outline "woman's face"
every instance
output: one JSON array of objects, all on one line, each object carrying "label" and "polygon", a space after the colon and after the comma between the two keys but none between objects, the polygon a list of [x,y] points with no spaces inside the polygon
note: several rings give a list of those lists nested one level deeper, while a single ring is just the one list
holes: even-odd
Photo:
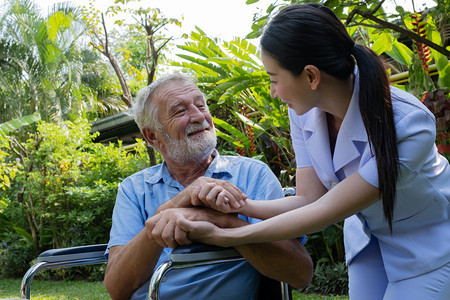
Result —
[{"label": "woman's face", "polygon": [[289,108],[293,109],[297,115],[301,115],[307,112],[315,106],[315,102],[312,96],[310,85],[308,83],[308,79],[303,70],[300,75],[295,76],[289,71],[279,65],[278,61],[268,54],[261,50],[261,60],[270,78],[270,93],[272,98],[280,98],[282,102],[287,104]]}]

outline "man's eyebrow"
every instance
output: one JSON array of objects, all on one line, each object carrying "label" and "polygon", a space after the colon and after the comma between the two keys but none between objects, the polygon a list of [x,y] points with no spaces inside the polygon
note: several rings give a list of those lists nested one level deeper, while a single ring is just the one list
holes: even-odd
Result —
[{"label": "man's eyebrow", "polygon": [[171,105],[169,108],[170,111],[176,110],[177,108],[183,106],[183,101],[180,101],[176,103]]},{"label": "man's eyebrow", "polygon": [[206,100],[204,96],[203,95],[199,95],[194,97],[194,101],[202,100],[203,101],[206,103]]},{"label": "man's eyebrow", "polygon": [[277,74],[269,71],[266,71],[267,74],[271,76],[275,76]]},{"label": "man's eyebrow", "polygon": [[[173,104],[168,108],[171,110],[173,110],[181,106],[184,106],[185,104],[188,100],[181,100]],[[204,96],[202,95],[196,95],[198,96],[194,96],[193,100],[196,101],[201,100],[206,103],[206,100]]]}]

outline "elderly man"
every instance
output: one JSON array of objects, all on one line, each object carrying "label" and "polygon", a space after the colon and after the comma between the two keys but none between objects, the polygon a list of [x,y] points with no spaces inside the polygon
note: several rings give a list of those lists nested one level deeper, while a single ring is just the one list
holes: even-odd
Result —
[{"label": "elderly man", "polygon": [[[234,214],[224,214],[210,208],[191,205],[199,203],[191,195],[200,185],[215,184],[220,188],[213,196],[239,203],[249,197],[253,199],[274,199],[282,196],[281,186],[274,175],[264,163],[246,157],[220,156],[215,149],[216,139],[213,122],[204,97],[191,76],[174,74],[161,78],[138,93],[131,111],[146,141],[160,152],[164,159],[162,164],[145,169],[125,179],[119,188],[114,211],[109,244],[105,255],[108,259],[104,284],[112,299],[146,299],[148,295],[148,281],[154,269],[168,259],[172,249],[178,245],[177,241],[186,239],[186,234],[176,227],[175,214],[181,214],[188,219],[210,221],[221,227],[233,227],[242,226],[258,221]],[[220,294],[219,299],[253,299],[259,282],[260,274],[288,283],[294,287],[302,287],[308,284],[312,276],[312,261],[302,244],[296,239],[270,243],[244,245],[235,248],[247,261],[193,268],[182,274],[175,272],[162,285],[160,293],[162,299],[210,299],[213,292]],[[160,213],[157,224],[147,219]],[[164,249],[159,244],[171,246]]]}]

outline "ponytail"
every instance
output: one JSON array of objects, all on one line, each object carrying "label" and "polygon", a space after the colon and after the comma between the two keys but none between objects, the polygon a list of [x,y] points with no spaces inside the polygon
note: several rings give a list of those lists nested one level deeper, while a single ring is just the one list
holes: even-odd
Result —
[{"label": "ponytail", "polygon": [[352,53],[356,60],[359,69],[360,85],[359,105],[362,117],[369,140],[370,146],[375,155],[378,172],[379,192],[382,199],[384,214],[389,224],[389,227],[392,233],[392,225],[394,205],[396,193],[396,183],[398,175],[398,168],[397,164],[398,156],[398,151],[396,141],[396,133],[393,112],[391,96],[388,77],[382,61],[371,49],[366,47],[355,44],[352,50]]}]

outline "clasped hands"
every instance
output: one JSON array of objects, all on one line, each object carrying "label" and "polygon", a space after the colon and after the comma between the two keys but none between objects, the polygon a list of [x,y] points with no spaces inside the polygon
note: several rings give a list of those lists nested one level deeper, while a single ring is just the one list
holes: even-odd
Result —
[{"label": "clasped hands", "polygon": [[[205,177],[200,177],[187,187],[175,197],[171,199],[167,209],[162,205],[156,214],[147,220],[145,224],[147,235],[162,247],[168,247],[175,248],[181,245],[187,245],[193,242],[190,235],[190,229],[186,227],[186,221],[205,221],[203,222],[194,222],[207,228],[208,233],[218,227],[221,228],[232,227],[237,218],[236,214],[245,206],[247,197],[239,188],[227,181]],[[180,223],[183,223],[183,228],[179,227]]]}]

